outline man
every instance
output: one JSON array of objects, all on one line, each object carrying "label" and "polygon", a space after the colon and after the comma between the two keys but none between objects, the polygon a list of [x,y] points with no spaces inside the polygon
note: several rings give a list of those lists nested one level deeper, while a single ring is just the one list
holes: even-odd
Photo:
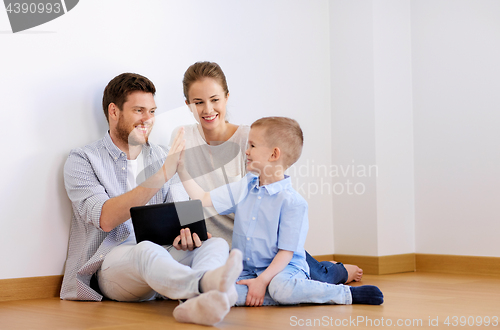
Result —
[{"label": "man", "polygon": [[[135,237],[129,211],[131,207],[175,201],[174,193],[170,188],[170,183],[174,178],[180,153],[184,145],[181,129],[169,151],[147,141],[153,126],[156,107],[154,99],[156,88],[150,80],[138,74],[124,73],[111,80],[105,89],[103,97],[103,109],[109,124],[109,131],[101,140],[71,151],[64,168],[65,185],[73,210],[68,253],[61,293],[61,299],[101,301],[104,296],[117,301],[144,301],[154,299],[159,295],[174,299],[189,299],[174,310],[174,315],[178,321],[212,325],[222,320],[237,298],[234,283],[242,268],[241,253],[233,251],[229,257],[227,242],[218,238],[211,238],[202,243],[197,235],[184,230],[181,234],[184,250],[161,246],[146,241],[136,244]],[[142,177],[141,183],[137,184],[137,177]]]}]

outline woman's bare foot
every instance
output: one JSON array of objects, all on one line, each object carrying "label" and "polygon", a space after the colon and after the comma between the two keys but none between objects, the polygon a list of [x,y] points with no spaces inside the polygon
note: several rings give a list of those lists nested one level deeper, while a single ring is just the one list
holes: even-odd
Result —
[{"label": "woman's bare foot", "polygon": [[346,282],[345,281],[346,284],[351,282],[354,281],[360,281],[363,275],[363,270],[357,266],[356,265],[344,264],[345,267],[348,273],[348,278]]},{"label": "woman's bare foot", "polygon": [[[353,281],[360,281],[363,275],[363,270],[357,266],[356,265],[344,264],[344,266],[346,269],[348,273],[348,278],[345,284],[347,284]],[[338,263],[335,261],[329,261],[335,264]]]}]

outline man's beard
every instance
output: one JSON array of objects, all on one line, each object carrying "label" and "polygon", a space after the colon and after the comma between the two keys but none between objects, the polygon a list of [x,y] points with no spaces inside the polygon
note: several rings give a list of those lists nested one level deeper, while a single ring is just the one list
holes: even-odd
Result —
[{"label": "man's beard", "polygon": [[130,146],[135,146],[142,145],[148,142],[149,134],[151,130],[152,126],[151,126],[149,131],[147,135],[140,134],[140,137],[136,136],[138,135],[131,132],[133,132],[135,128],[134,127],[130,128],[130,127],[124,124],[124,119],[123,121],[121,116],[118,122],[116,130],[118,137],[122,142],[126,143]]}]

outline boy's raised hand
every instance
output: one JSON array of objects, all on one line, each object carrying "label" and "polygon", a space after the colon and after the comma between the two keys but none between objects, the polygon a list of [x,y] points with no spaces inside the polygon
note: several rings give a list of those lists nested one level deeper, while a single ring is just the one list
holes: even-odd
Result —
[{"label": "boy's raised hand", "polygon": [[262,281],[258,277],[256,278],[241,280],[236,284],[247,285],[248,291],[246,301],[246,306],[257,307],[262,306],[264,299],[267,287],[266,283]]}]

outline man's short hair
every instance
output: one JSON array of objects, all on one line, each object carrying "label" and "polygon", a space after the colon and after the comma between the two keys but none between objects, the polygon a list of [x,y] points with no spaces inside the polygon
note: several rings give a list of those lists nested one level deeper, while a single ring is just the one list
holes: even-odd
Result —
[{"label": "man's short hair", "polygon": [[293,119],[285,117],[264,117],[254,122],[251,126],[251,128],[260,127],[265,129],[264,137],[268,146],[273,148],[276,147],[280,148],[281,153],[281,157],[283,157],[283,165],[289,167],[295,163],[300,157],[303,145],[303,133],[297,121]]},{"label": "man's short hair", "polygon": [[156,90],[154,84],[147,78],[141,75],[133,73],[124,73],[117,76],[110,81],[106,87],[103,94],[103,107],[104,113],[109,124],[108,105],[113,102],[121,111],[123,105],[127,100],[127,96],[134,91],[141,91],[153,94],[154,97]]}]

